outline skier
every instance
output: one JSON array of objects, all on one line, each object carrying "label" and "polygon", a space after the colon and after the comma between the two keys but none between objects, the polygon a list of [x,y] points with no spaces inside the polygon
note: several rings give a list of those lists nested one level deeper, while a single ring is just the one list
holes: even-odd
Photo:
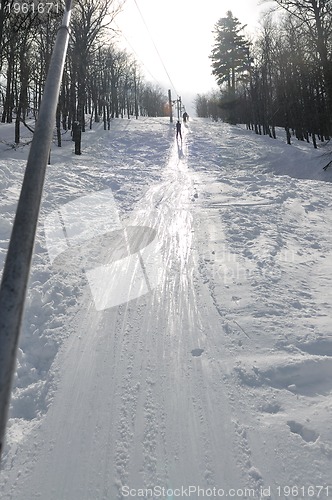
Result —
[{"label": "skier", "polygon": [[76,120],[73,124],[72,133],[72,139],[75,143],[75,154],[77,155],[81,155],[81,135],[82,129],[80,123],[77,121]]},{"label": "skier", "polygon": [[176,124],[176,138],[177,140],[179,135],[181,139],[181,143],[182,141],[182,139],[181,124],[179,120],[178,120]]}]

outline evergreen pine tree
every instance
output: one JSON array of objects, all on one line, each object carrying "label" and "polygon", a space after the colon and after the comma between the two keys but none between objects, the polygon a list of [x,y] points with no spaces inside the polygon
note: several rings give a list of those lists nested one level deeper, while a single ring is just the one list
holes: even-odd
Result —
[{"label": "evergreen pine tree", "polygon": [[249,44],[240,33],[246,26],[241,24],[238,19],[234,17],[231,11],[227,11],[226,17],[222,18],[216,23],[214,31],[215,35],[215,43],[210,56],[212,60],[212,73],[216,78],[218,85],[221,86],[226,83],[228,94],[235,96],[237,76],[244,72],[248,66],[248,50]]}]

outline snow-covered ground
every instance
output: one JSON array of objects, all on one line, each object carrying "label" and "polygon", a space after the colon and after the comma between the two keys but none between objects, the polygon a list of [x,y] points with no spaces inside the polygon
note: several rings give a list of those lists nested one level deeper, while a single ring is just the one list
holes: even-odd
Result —
[{"label": "snow-covered ground", "polygon": [[[332,498],[332,300],[331,277],[332,251],[332,169],[321,170],[329,160],[325,149],[298,142],[288,147],[282,135],[276,141],[235,126],[196,119],[184,127],[183,146],[177,144],[167,119],[113,120],[110,132],[98,125],[83,135],[83,156],[74,156],[71,138],[65,134],[61,150],[54,146],[48,170],[25,315],[0,482],[0,495],[3,500],[114,500],[126,498],[298,498]],[[14,149],[1,144],[0,256],[2,268],[29,146]],[[1,126],[0,137],[4,138],[8,128]]]}]

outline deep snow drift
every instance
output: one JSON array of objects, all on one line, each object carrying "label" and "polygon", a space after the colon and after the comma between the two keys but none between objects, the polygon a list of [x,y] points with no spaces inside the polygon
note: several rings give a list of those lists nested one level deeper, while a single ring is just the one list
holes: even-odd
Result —
[{"label": "deep snow drift", "polygon": [[[61,149],[54,147],[47,176],[25,315],[0,484],[1,498],[8,500],[105,500],[127,498],[302,498],[332,498],[332,343],[331,320],[332,209],[331,192],[332,169],[321,170],[328,161],[324,147],[317,151],[305,142],[287,146],[282,136],[277,140],[258,136],[239,127],[197,119],[184,126],[184,144],[176,144],[173,128],[166,119],[114,120],[108,132],[99,125],[83,134],[82,157],[73,155],[73,145],[67,134]],[[29,146],[15,150],[3,145],[1,156],[1,188],[0,255],[2,267]]]}]

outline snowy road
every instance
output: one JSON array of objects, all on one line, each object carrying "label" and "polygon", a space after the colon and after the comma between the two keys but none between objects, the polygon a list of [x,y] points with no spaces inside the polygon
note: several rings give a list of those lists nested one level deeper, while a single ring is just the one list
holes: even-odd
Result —
[{"label": "snowy road", "polygon": [[[291,498],[286,487],[293,486],[293,498],[312,498],[310,486],[325,488],[315,490],[316,498],[332,498],[332,402],[331,265],[332,239],[329,230],[332,221],[331,182],[323,182],[319,153],[303,146],[288,148],[280,141],[259,137],[238,127],[195,120],[185,130],[183,147],[178,146],[165,120],[117,125],[112,139],[102,131],[86,133],[85,153],[69,171],[68,162],[72,157],[68,146],[57,160],[58,168],[50,172],[42,218],[60,205],[92,191],[112,188],[123,226],[153,229],[159,259],[158,284],[148,293],[116,307],[97,311],[84,272],[70,269],[73,260],[64,259],[61,270],[54,271],[48,261],[42,233],[39,238],[26,321],[27,338],[34,339],[35,352],[23,338],[17,385],[37,407],[29,417],[19,391],[14,394],[8,449],[0,484],[1,499],[8,500],[113,500],[125,498],[176,498],[180,488],[201,487],[201,495],[192,488],[190,498],[207,498],[214,487],[232,498]],[[46,396],[35,403],[38,388],[30,381],[32,367],[44,377]],[[40,353],[52,344],[47,369],[38,366]],[[136,232],[132,247],[141,249],[144,232]],[[46,311],[39,322],[35,319],[40,303]],[[99,248],[99,240],[94,249],[104,259],[105,248]],[[288,171],[293,176],[275,174],[279,160],[281,173]],[[158,495],[158,488],[169,489],[168,495]],[[156,488],[154,496],[140,490]],[[134,279],[125,284],[130,288],[136,286]],[[332,180],[328,171],[324,180]]]}]

